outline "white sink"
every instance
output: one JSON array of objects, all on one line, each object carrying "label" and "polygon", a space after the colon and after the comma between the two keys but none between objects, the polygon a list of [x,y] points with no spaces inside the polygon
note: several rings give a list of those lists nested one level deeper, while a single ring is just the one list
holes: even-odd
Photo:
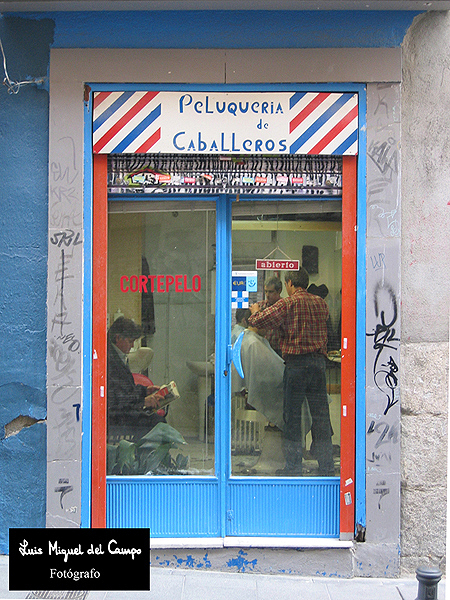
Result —
[{"label": "white sink", "polygon": [[128,361],[129,367],[132,373],[140,373],[148,368],[152,360],[154,353],[153,349],[146,347],[141,347],[136,350],[132,350],[128,355]]},{"label": "white sink", "polygon": [[193,373],[199,377],[203,377],[212,376],[214,373],[214,365],[209,361],[193,361],[187,360],[186,364]]}]

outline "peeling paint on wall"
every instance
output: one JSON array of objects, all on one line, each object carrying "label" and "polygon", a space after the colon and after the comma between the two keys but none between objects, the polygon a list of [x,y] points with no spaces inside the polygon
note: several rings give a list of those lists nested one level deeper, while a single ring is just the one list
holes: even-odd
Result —
[{"label": "peeling paint on wall", "polygon": [[8,423],[4,425],[4,437],[5,439],[14,435],[16,435],[25,428],[33,425],[37,423],[45,422],[45,420],[39,420],[32,417],[25,415],[20,415]]},{"label": "peeling paint on wall", "polygon": [[239,572],[294,575],[303,576],[320,576],[332,578],[347,577],[353,577],[352,556],[348,549],[309,549],[277,548],[248,548],[246,549],[230,547],[226,548],[211,548],[206,551],[201,549],[180,549],[175,555],[172,549],[152,549],[151,566],[175,569],[206,570],[223,571],[233,573]]},{"label": "peeling paint on wall", "polygon": [[[0,386],[0,478],[1,484],[0,537],[0,553],[8,553],[8,530],[12,527],[45,527],[45,473],[46,469],[45,452],[46,428],[45,420],[46,414],[46,398],[43,392],[21,383],[11,383]],[[21,427],[13,434],[7,435],[6,428],[19,418],[22,422],[35,423],[31,426]]]},{"label": "peeling paint on wall", "polygon": [[248,570],[253,571],[257,564],[257,559],[249,560],[247,559],[248,553],[242,550],[239,550],[237,556],[227,561],[227,566],[234,568],[239,572],[245,572]]}]

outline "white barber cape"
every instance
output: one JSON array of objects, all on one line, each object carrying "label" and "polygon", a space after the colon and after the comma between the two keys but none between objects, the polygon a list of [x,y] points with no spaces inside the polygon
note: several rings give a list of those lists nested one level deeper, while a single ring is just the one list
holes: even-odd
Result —
[{"label": "white barber cape", "polygon": [[[283,385],[284,361],[271,347],[267,340],[255,332],[247,329],[244,334],[241,347],[241,359],[244,376],[243,380],[239,375],[233,365],[232,372],[232,394],[238,393],[245,388],[248,393],[247,403],[265,416],[267,420],[281,429],[284,429],[283,410]],[[308,404],[305,400],[302,409],[302,419],[303,441],[311,426],[311,419]]]}]

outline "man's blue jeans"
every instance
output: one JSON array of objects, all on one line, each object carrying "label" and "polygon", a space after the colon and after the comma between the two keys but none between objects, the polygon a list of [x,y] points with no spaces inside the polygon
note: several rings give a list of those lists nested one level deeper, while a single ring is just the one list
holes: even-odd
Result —
[{"label": "man's blue jeans", "polygon": [[314,452],[319,464],[319,475],[334,475],[331,438],[332,432],[327,394],[325,373],[326,361],[325,356],[318,354],[304,354],[285,358],[284,385],[284,402],[283,411],[285,426],[284,430],[286,463],[286,469],[301,469],[302,452],[301,423],[301,410],[304,400],[308,401],[312,422],[311,430]]}]

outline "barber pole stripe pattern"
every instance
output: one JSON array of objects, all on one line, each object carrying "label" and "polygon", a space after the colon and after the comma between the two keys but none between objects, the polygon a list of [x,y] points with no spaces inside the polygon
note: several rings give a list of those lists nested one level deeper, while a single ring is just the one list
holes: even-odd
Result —
[{"label": "barber pole stripe pattern", "polygon": [[[355,155],[358,151],[358,101],[357,94],[348,93],[306,92],[296,92],[289,97],[289,130],[284,134],[289,142],[285,153],[307,155]],[[112,154],[121,153],[147,153],[162,151],[158,143],[161,139],[161,100],[164,94],[156,91],[134,92],[98,92],[94,94],[93,147],[94,153]]]},{"label": "barber pole stripe pattern", "polygon": [[161,113],[161,104],[158,97],[159,92],[151,91],[149,92],[103,92],[95,93],[93,102],[94,108],[93,131],[93,150],[95,154],[136,153],[156,152],[155,146],[161,137],[160,119]]},{"label": "barber pole stripe pattern", "polygon": [[293,94],[290,99],[289,148],[289,154],[336,155],[357,155],[358,113],[358,100],[356,94],[346,93],[319,93],[304,92]]}]

